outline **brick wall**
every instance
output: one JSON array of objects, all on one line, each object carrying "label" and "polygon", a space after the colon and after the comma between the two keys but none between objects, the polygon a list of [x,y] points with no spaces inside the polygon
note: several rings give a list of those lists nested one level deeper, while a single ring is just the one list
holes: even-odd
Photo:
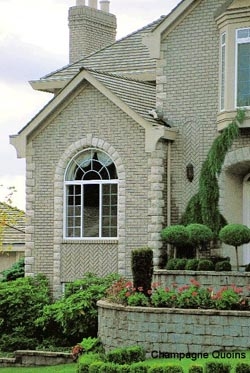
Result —
[{"label": "brick wall", "polygon": [[[28,151],[27,164],[27,212],[28,216],[26,273],[30,275],[41,272],[47,275],[59,295],[61,281],[67,282],[80,275],[80,269],[76,270],[74,258],[78,258],[78,263],[83,262],[87,252],[92,255],[91,250],[93,246],[93,256],[97,255],[98,260],[90,267],[93,272],[105,274],[111,270],[130,275],[130,265],[131,249],[148,246],[149,239],[152,245],[159,240],[159,220],[163,220],[159,214],[162,210],[162,201],[157,205],[159,195],[157,177],[161,185],[163,168],[157,158],[163,158],[163,144],[159,144],[159,149],[155,151],[151,162],[151,154],[145,152],[145,130],[136,123],[90,85],[86,85],[73,101],[69,101],[64,110],[50,119],[38,133],[34,133],[27,146]],[[68,163],[76,153],[91,146],[95,146],[105,151],[110,155],[117,167],[119,182],[119,240],[112,243],[108,240],[91,243],[82,241],[78,243],[63,241],[63,181],[64,173]],[[105,246],[112,258],[104,269],[107,258],[103,258]],[[68,273],[61,274],[61,269]],[[153,248],[158,248],[156,243]],[[154,175],[157,169],[158,175]],[[98,255],[98,244],[100,248]],[[87,269],[85,264],[83,270]],[[149,225],[151,230],[148,232]]]},{"label": "brick wall", "polygon": [[[157,64],[157,107],[162,108],[172,125],[180,131],[177,140],[173,143],[172,162],[172,215],[172,223],[177,223],[191,196],[197,192],[199,175],[201,166],[214,139],[217,135],[217,128],[216,123],[218,108],[219,44],[219,35],[214,17],[215,11],[226,1],[222,0],[204,0],[170,33],[163,39],[161,47],[161,57]],[[186,167],[188,163],[193,163],[195,176],[192,184],[186,179]]]}]

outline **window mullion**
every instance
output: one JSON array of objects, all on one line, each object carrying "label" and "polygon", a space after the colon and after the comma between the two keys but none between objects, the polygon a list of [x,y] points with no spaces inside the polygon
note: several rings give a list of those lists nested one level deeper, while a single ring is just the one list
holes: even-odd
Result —
[{"label": "window mullion", "polygon": [[103,202],[103,195],[102,197],[103,191],[102,185],[100,182],[99,187],[99,236],[101,239],[102,235],[102,221],[103,209],[103,205],[102,200]]},{"label": "window mullion", "polygon": [[84,184],[82,184],[81,187],[81,237],[84,237]]}]

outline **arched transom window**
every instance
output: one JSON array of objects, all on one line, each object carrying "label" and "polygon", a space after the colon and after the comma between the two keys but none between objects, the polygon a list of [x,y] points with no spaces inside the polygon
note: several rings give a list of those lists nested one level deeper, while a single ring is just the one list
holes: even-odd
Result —
[{"label": "arched transom window", "polygon": [[117,207],[118,181],[116,169],[115,165],[112,160],[105,152],[92,148],[77,154],[69,163],[65,175],[65,215],[64,234],[65,238],[117,238]]}]

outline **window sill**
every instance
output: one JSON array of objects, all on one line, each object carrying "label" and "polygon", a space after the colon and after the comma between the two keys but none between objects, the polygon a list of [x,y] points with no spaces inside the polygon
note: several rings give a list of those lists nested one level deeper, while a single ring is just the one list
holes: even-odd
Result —
[{"label": "window sill", "polygon": [[[226,111],[220,112],[217,116],[217,127],[218,131],[222,131],[225,128],[232,122],[235,117],[237,113],[236,109],[231,111]],[[250,108],[247,108],[246,111],[246,117],[243,123],[238,127],[243,128],[250,128]]]},{"label": "window sill", "polygon": [[88,238],[81,238],[83,239],[75,238],[64,238],[62,243],[65,244],[103,244],[111,244],[118,243],[118,238],[92,238],[94,239]]}]

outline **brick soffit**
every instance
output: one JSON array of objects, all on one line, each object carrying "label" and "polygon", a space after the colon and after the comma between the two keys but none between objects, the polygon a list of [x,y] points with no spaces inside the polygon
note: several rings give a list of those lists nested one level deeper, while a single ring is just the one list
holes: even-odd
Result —
[{"label": "brick soffit", "polygon": [[159,139],[163,138],[170,141],[174,141],[178,133],[173,129],[168,128],[155,122],[155,125],[146,120],[132,109],[120,98],[110,90],[87,70],[83,68],[59,93],[59,94],[52,99],[18,134],[10,136],[10,142],[16,149],[18,158],[25,158],[26,154],[26,148],[27,138],[40,128],[45,122],[49,123],[53,117],[58,115],[60,111],[64,109],[65,102],[71,102],[75,96],[74,93],[78,95],[78,89],[84,81],[87,81],[136,122],[146,130],[146,139],[145,150],[150,152],[155,150],[155,146]]}]

